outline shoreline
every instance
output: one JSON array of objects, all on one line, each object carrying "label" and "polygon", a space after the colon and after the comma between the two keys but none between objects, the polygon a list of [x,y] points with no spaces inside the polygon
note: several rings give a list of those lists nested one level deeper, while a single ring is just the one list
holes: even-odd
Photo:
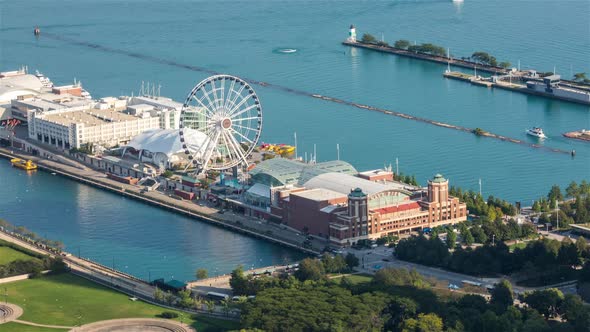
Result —
[{"label": "shoreline", "polygon": [[[106,181],[101,181],[97,179],[91,179],[82,175],[74,174],[64,169],[64,167],[61,169],[45,164],[42,159],[41,162],[36,161],[39,170],[56,174],[87,185],[131,198],[135,200],[179,214],[219,227],[223,228],[249,236],[261,239],[276,244],[293,249],[308,255],[316,255],[320,252],[312,249],[304,248],[293,243],[248,229],[231,223],[230,221],[224,220],[200,213],[196,209],[192,209],[168,202],[164,199],[160,199],[131,191],[131,188],[125,188],[125,186],[132,187],[122,183],[117,186]],[[10,152],[3,148],[0,148],[0,158],[8,159],[17,158],[31,159],[31,156],[21,154],[14,152]]]}]

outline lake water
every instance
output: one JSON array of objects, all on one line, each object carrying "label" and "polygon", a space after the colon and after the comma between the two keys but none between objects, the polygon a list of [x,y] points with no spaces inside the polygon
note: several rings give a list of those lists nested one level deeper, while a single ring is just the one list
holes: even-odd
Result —
[{"label": "lake water", "polygon": [[[573,180],[590,179],[590,144],[561,137],[564,132],[590,127],[590,107],[499,90],[488,89],[445,79],[441,76],[446,66],[341,46],[351,23],[356,24],[358,36],[368,32],[391,43],[398,39],[432,43],[447,47],[454,56],[467,56],[476,51],[487,51],[503,61],[542,71],[555,71],[567,78],[578,72],[590,72],[590,0],[550,1],[467,0],[460,4],[449,1],[183,1],[130,1],[86,0],[54,2],[22,0],[2,3],[0,34],[0,69],[7,70],[23,65],[42,71],[57,83],[69,83],[76,77],[95,97],[137,94],[143,80],[162,85],[161,94],[181,101],[206,74],[42,37],[44,32],[125,51],[131,51],[248,78],[397,111],[472,128],[479,127],[492,132],[532,142],[524,133],[526,128],[542,126],[549,138],[541,144],[566,150],[576,150],[576,157],[534,149],[288,93],[271,88],[255,87],[264,108],[263,141],[293,143],[293,133],[297,132],[300,155],[312,152],[316,143],[319,161],[336,159],[336,144],[340,145],[341,158],[350,162],[360,170],[383,167],[399,159],[400,171],[415,175],[422,184],[435,173],[442,173],[456,186],[478,190],[478,178],[482,179],[484,196],[491,194],[526,204],[546,193],[552,184],[566,185]],[[79,216],[79,203],[72,203],[72,223],[67,227],[99,229],[111,233],[118,232],[98,208],[87,220]],[[151,229],[132,227],[133,233],[122,233],[122,245],[142,249]],[[75,185],[68,197],[94,206],[97,195],[107,195]],[[0,216],[36,219],[38,214],[17,205],[3,207]],[[143,225],[141,216],[124,207],[120,212],[134,226]],[[257,256],[263,245],[257,240],[250,240],[252,251],[231,254]],[[144,255],[158,257],[169,256],[158,252],[163,246],[154,242]],[[69,241],[85,241],[92,232],[70,233]],[[189,235],[178,225],[173,238],[183,239]],[[32,29],[37,24],[43,29],[40,39],[33,38]],[[204,225],[202,232],[226,232]],[[277,52],[281,48],[298,49],[294,54]],[[164,227],[169,224],[152,222],[145,225]],[[116,198],[124,206],[137,204]],[[46,219],[45,229],[51,229],[52,219]],[[197,227],[194,222],[179,222],[190,227]],[[31,228],[37,230],[36,222],[30,221]],[[197,244],[178,240],[190,247]],[[48,206],[41,198],[37,204]]]}]

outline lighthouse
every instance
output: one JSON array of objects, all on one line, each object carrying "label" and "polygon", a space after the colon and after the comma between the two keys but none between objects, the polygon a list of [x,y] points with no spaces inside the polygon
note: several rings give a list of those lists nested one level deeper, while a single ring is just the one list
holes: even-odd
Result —
[{"label": "lighthouse", "polygon": [[351,24],[350,28],[349,29],[349,36],[347,40],[349,42],[355,42],[357,41],[356,34],[356,30],[355,26]]}]

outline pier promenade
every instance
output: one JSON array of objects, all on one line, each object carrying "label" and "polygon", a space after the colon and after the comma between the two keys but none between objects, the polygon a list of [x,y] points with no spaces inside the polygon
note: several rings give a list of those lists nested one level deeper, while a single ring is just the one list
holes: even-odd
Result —
[{"label": "pier promenade", "polygon": [[105,174],[81,165],[77,167],[67,165],[51,160],[9,150],[5,148],[0,148],[0,157],[8,159],[15,158],[29,159],[36,163],[40,170],[58,174],[76,181],[128,197],[152,205],[162,208],[227,229],[282,245],[312,255],[318,254],[320,250],[319,243],[315,240],[316,247],[312,249],[303,247],[305,237],[292,230],[266,222],[261,222],[233,213],[226,213],[220,214],[218,209],[205,206],[200,206],[191,201],[179,200],[159,191],[147,192],[142,192],[139,186],[124,184],[107,178]]},{"label": "pier promenade", "polygon": [[356,42],[345,41],[341,43],[348,46],[372,50],[384,53],[394,54],[397,55],[446,65],[449,64],[455,66],[489,73],[500,74],[505,74],[509,72],[505,69],[500,67],[485,65],[474,62],[458,59],[451,57],[445,57],[420,53],[411,52],[407,50],[395,48],[390,46],[383,46],[372,44],[363,43],[358,41]]}]

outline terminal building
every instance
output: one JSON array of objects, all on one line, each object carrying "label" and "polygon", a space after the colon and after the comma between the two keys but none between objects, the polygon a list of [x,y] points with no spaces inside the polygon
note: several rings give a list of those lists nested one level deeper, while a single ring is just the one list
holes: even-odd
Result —
[{"label": "terminal building", "polygon": [[361,239],[375,239],[388,235],[397,235],[439,226],[455,224],[466,220],[468,212],[464,203],[460,203],[458,198],[448,196],[449,181],[439,174],[429,180],[426,190],[395,181],[393,172],[389,170],[377,170],[358,173],[350,164],[340,161],[334,161],[312,165],[296,161],[275,158],[261,163],[251,170],[252,187],[243,195],[241,205],[247,215],[263,218],[279,220],[284,224],[305,233],[329,239],[331,243],[339,245],[349,245]]}]

